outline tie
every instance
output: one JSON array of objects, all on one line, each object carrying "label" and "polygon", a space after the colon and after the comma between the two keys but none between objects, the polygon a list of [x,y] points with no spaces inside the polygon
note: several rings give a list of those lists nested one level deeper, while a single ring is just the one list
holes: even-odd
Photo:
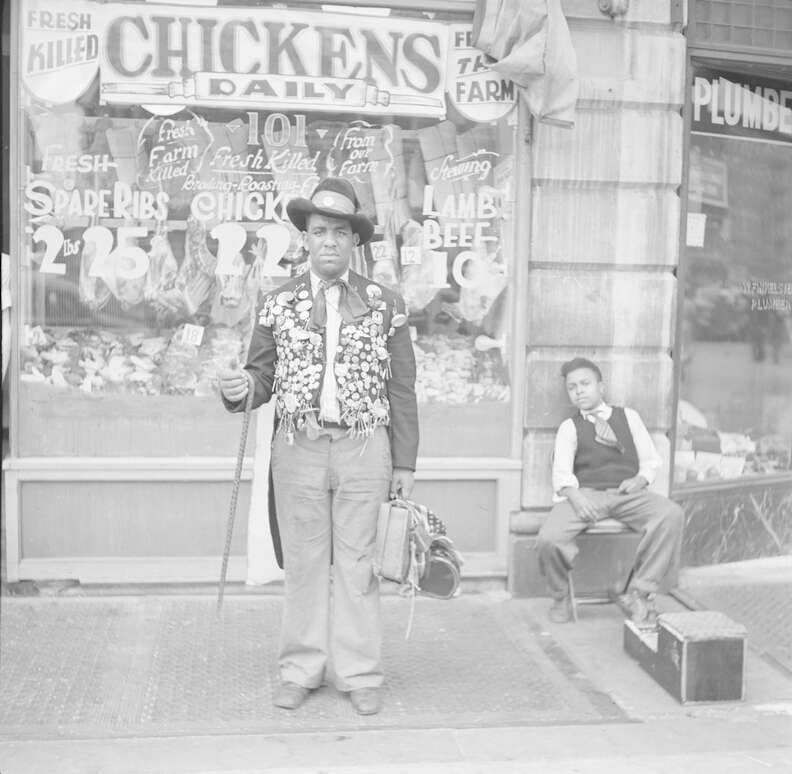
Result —
[{"label": "tie", "polygon": [[326,327],[327,312],[326,289],[337,285],[339,289],[339,312],[342,319],[346,324],[366,314],[369,308],[356,291],[343,278],[330,281],[321,280],[313,302],[310,320],[310,327],[315,330]]},{"label": "tie", "polygon": [[593,421],[595,432],[595,442],[599,443],[605,446],[616,449],[623,454],[625,450],[623,446],[616,436],[612,428],[606,419],[600,416],[596,413],[591,413],[586,416],[589,421]]}]

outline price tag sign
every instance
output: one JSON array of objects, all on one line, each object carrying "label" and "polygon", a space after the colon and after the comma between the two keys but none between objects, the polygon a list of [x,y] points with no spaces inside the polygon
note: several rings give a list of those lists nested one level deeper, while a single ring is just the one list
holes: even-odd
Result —
[{"label": "price tag sign", "polygon": [[204,333],[205,327],[191,324],[185,324],[182,333],[182,343],[200,347]]},{"label": "price tag sign", "polygon": [[373,261],[393,260],[394,255],[392,246],[389,241],[379,241],[370,243]]},{"label": "price tag sign", "polygon": [[410,265],[420,265],[422,262],[422,250],[421,246],[416,245],[412,246],[403,246],[401,249],[401,266]]},{"label": "price tag sign", "polygon": [[707,215],[704,213],[687,213],[686,246],[700,247],[704,247],[705,242],[706,224]]}]

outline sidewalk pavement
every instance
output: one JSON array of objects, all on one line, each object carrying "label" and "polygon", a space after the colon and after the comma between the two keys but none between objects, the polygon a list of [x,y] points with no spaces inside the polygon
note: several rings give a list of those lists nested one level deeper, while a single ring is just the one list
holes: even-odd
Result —
[{"label": "sidewalk pavement", "polygon": [[792,677],[792,555],[690,569],[684,573],[681,599],[690,607],[697,609],[716,609],[746,626],[751,647],[765,659]]},{"label": "sidewalk pavement", "polygon": [[[792,676],[757,650],[748,650],[746,701],[681,706],[623,653],[621,614],[611,605],[582,605],[578,624],[553,625],[546,619],[547,600],[510,600],[504,592],[468,593],[454,601],[417,600],[411,639],[403,640],[410,604],[394,595],[384,597],[386,687],[384,712],[374,717],[357,717],[347,699],[328,686],[319,690],[294,714],[271,707],[281,600],[277,595],[230,592],[219,618],[212,595],[65,596],[0,598],[0,770],[2,774],[143,773],[196,774],[416,772],[468,774],[475,772],[634,774],[792,772]],[[682,609],[678,601],[663,597],[661,610]]]}]

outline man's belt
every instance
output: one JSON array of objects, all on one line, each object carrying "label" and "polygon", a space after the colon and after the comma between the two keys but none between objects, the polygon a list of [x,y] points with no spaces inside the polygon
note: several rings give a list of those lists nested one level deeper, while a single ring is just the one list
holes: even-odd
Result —
[{"label": "man's belt", "polygon": [[325,429],[323,428],[339,429],[348,430],[349,426],[346,424],[332,421],[322,420],[320,419],[318,422],[319,427]]}]

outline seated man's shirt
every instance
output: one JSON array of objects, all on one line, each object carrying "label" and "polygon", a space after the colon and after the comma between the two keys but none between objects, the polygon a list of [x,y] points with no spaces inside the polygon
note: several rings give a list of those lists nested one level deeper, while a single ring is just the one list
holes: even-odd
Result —
[{"label": "seated man's shirt", "polygon": [[[566,487],[580,488],[580,483],[575,472],[575,464],[578,451],[578,435],[576,425],[576,418],[568,418],[560,425],[556,435],[554,452],[552,478],[555,502],[565,499],[558,493]],[[637,412],[625,406],[623,410],[637,455],[637,471],[632,475],[640,475],[651,485],[662,462],[649,433]],[[603,402],[590,412],[580,412],[580,416],[593,423],[596,416],[610,421],[614,409]]]}]

